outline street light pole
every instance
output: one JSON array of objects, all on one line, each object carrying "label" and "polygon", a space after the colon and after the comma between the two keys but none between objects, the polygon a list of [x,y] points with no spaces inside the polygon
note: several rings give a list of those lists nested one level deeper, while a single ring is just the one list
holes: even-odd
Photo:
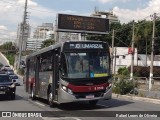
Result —
[{"label": "street light pole", "polygon": [[20,68],[22,53],[22,48],[24,40],[24,36],[26,23],[27,15],[27,6],[28,0],[25,1],[25,5],[24,12],[23,21],[21,25],[22,25],[21,32],[22,30],[21,38],[19,42],[19,50],[18,63],[18,69]]},{"label": "street light pole", "polygon": [[154,57],[154,46],[155,32],[155,23],[156,17],[156,13],[154,13],[153,18],[153,27],[152,40],[152,44],[151,53],[151,57],[150,70],[149,84],[149,91],[151,91],[152,87],[153,71],[153,67]]}]

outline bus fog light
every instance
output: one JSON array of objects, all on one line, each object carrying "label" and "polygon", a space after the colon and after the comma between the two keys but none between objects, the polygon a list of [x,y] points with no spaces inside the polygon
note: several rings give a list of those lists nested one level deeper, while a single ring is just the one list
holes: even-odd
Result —
[{"label": "bus fog light", "polygon": [[68,93],[71,94],[73,94],[72,90],[68,89]]}]

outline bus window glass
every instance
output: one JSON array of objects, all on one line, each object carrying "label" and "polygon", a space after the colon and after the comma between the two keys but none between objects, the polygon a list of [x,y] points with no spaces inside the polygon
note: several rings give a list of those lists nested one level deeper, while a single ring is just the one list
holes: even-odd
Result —
[{"label": "bus window glass", "polygon": [[62,68],[65,69],[65,77],[72,78],[84,78],[97,77],[101,77],[108,76],[108,72],[107,72],[109,64],[107,53],[103,52],[89,52],[87,53],[64,53],[65,57],[63,56]]},{"label": "bus window glass", "polygon": [[43,54],[40,60],[40,71],[43,72],[48,71],[52,71],[52,56],[49,54],[50,55],[46,54],[44,56]]}]

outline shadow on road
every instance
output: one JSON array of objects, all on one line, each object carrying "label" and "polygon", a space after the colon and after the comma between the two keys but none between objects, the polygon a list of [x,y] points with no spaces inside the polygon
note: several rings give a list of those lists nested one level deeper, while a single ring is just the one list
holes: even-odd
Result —
[{"label": "shadow on road", "polygon": [[[10,98],[10,96],[4,95],[0,95],[0,101],[12,101]],[[16,100],[22,100],[23,98],[23,97],[16,95],[14,102]]]},{"label": "shadow on road", "polygon": [[[91,105],[87,102],[78,102],[76,103],[66,103],[58,105],[59,104],[54,104],[53,109],[55,107],[60,109],[63,110],[92,110],[105,108],[105,106],[94,105],[96,106]],[[35,100],[45,104],[49,106],[48,103],[48,101],[44,99],[38,98]],[[30,101],[32,101],[31,99]]]},{"label": "shadow on road", "polygon": [[124,100],[116,99],[113,99],[109,100],[101,100],[97,103],[100,105],[106,106],[106,107],[110,108],[124,106],[130,104],[131,104],[135,103],[130,101]]},{"label": "shadow on road", "polygon": [[64,110],[93,110],[107,108],[105,106],[93,105],[91,105],[87,102],[79,102],[77,103],[66,103],[58,106],[59,109]]},{"label": "shadow on road", "polygon": [[[72,110],[70,111],[75,110],[93,110],[100,109],[111,108],[123,106],[134,103],[135,102],[120,100],[116,99],[112,99],[110,100],[101,100],[95,105],[91,105],[87,102],[82,102],[72,103],[68,103],[57,105],[59,104],[54,104],[54,107],[58,108],[62,110]],[[37,101],[41,102],[47,105],[48,105],[48,101],[47,100],[38,98]]]}]

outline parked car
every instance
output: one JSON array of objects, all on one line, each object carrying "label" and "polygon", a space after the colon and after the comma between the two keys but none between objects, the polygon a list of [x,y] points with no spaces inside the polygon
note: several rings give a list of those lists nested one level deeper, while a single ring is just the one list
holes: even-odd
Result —
[{"label": "parked car", "polygon": [[11,67],[7,65],[3,66],[1,69],[2,71],[6,71],[11,70]]},{"label": "parked car", "polygon": [[16,89],[16,85],[15,84],[9,76],[10,75],[4,74],[0,74],[0,94],[4,94],[8,96],[10,96],[10,97],[13,101],[15,98]]},{"label": "parked car", "polygon": [[15,85],[18,85],[16,86],[20,85],[20,81],[18,76],[16,75],[10,75],[10,78],[13,80],[11,81],[15,83]]},{"label": "parked car", "polygon": [[8,70],[5,72],[9,75],[14,75],[14,71],[12,70]]},{"label": "parked car", "polygon": [[9,70],[11,70],[11,67],[9,65],[5,65],[4,68],[4,69]]}]

